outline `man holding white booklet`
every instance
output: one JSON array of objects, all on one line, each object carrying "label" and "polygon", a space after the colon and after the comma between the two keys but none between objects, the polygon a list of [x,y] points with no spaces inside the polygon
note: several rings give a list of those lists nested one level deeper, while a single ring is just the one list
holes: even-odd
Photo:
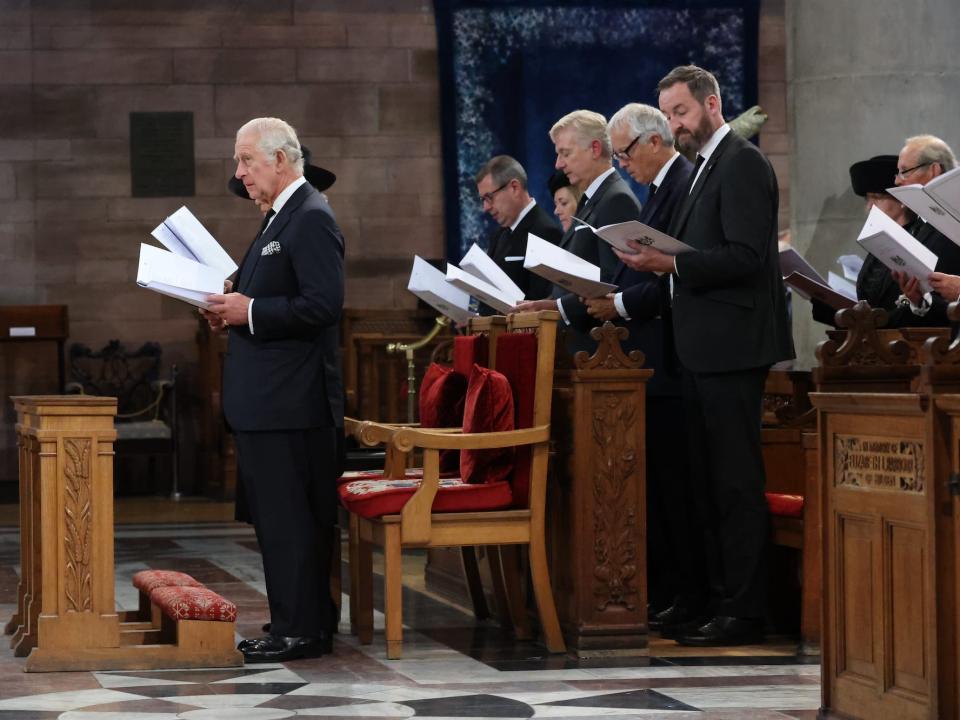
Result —
[{"label": "man holding white booklet", "polygon": [[[902,272],[892,272],[903,294],[899,303],[903,308],[909,308],[912,319],[899,324],[945,327],[951,324],[946,314],[947,304],[960,299],[960,237],[948,238],[926,219],[933,216],[931,210],[916,203],[914,196],[891,189],[893,195],[917,212],[918,218],[907,229],[920,243],[937,257],[935,270],[924,277]],[[905,190],[911,186],[924,186],[957,167],[956,157],[950,147],[943,141],[931,135],[921,135],[908,138],[899,154],[895,185]]]}]

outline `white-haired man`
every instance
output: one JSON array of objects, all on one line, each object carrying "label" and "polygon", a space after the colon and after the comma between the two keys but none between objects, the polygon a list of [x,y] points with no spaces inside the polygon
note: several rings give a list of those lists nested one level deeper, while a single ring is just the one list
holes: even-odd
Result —
[{"label": "white-haired man", "polygon": [[[557,157],[555,167],[565,173],[571,184],[579,188],[583,194],[575,216],[595,227],[639,219],[641,210],[639,202],[627,183],[612,165],[612,147],[605,117],[598,113],[586,110],[576,110],[558,120],[550,130],[549,135],[555,146]],[[608,244],[586,229],[577,230],[581,225],[575,219],[559,241],[561,247],[601,268],[601,281],[610,282],[620,263]],[[566,323],[576,325],[585,317],[588,321],[586,307],[575,294],[556,288],[555,299],[527,301],[516,306],[519,311],[558,309]],[[585,349],[593,344],[585,335],[572,340],[570,350]]]},{"label": "white-haired man", "polygon": [[[919,217],[906,228],[920,242],[937,256],[936,269],[927,277],[934,292],[923,293],[917,279],[896,271],[892,275],[899,283],[903,294],[898,302],[900,306],[891,314],[908,317],[901,323],[905,325],[946,327],[951,324],[946,313],[948,304],[960,299],[960,248],[923,218]],[[920,135],[907,138],[898,156],[896,173],[894,181],[897,186],[912,184],[925,185],[944,173],[954,169],[957,165],[956,157],[948,144],[941,139],[932,135]]]},{"label": "white-haired man", "polygon": [[241,263],[232,292],[209,296],[210,310],[204,313],[213,330],[229,328],[230,336],[224,363],[223,404],[225,417],[236,437],[238,473],[262,552],[271,623],[269,634],[239,644],[247,662],[276,662],[331,653],[334,619],[329,585],[332,533],[336,510],[335,482],[339,472],[337,429],[343,422],[343,395],[338,354],[338,325],[343,303],[343,237],[324,198],[304,179],[302,150],[293,127],[276,118],[256,118],[239,129],[235,144],[236,174],[252,199],[270,205],[260,230]]}]

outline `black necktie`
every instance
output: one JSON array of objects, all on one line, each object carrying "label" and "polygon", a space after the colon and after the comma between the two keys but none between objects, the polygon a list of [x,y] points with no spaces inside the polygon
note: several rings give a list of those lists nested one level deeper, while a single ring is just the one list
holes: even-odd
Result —
[{"label": "black necktie", "polygon": [[649,192],[648,197],[653,197],[656,192],[658,188],[658,187],[655,183],[651,183],[649,187]]},{"label": "black necktie", "polygon": [[705,159],[704,156],[698,154],[697,158],[691,177],[691,183],[688,189],[688,194],[691,192],[699,176],[699,173]]},{"label": "black necktie", "polygon": [[585,192],[581,197],[576,208],[575,215],[579,217],[581,212],[585,206],[589,199]]},{"label": "black necktie", "polygon": [[[256,257],[260,251],[259,242],[267,227],[271,218],[275,215],[275,211],[271,208],[265,215],[259,230],[241,264],[236,283],[235,290],[239,290],[240,287],[246,287],[246,282],[250,273]],[[253,254],[253,259],[250,258]]]},{"label": "black necktie", "polygon": [[257,235],[255,241],[261,237],[266,229],[271,219],[275,214],[275,212],[271,207],[265,215]]}]

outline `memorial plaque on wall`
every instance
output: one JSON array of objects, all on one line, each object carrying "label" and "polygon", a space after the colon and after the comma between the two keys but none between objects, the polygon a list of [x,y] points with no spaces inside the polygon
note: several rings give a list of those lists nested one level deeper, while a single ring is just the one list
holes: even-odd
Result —
[{"label": "memorial plaque on wall", "polygon": [[131,193],[134,197],[194,196],[195,190],[193,112],[131,112],[130,119]]}]

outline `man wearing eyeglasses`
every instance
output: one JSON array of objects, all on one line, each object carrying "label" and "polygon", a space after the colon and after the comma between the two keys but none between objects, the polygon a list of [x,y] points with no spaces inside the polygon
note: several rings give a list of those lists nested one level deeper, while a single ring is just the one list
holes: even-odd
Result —
[{"label": "man wearing eyeglasses", "polygon": [[[918,279],[899,272],[891,273],[900,285],[903,295],[898,301],[899,308],[893,314],[897,316],[897,325],[908,326],[946,327],[951,324],[946,313],[947,305],[960,298],[960,248],[921,217],[905,228],[938,258],[935,271],[927,277],[934,292],[923,293]],[[925,185],[942,174],[957,167],[956,157],[950,147],[941,139],[931,135],[919,135],[907,139],[899,154],[895,182],[897,186],[913,184]]]},{"label": "man wearing eyeglasses", "polygon": [[[507,155],[498,155],[489,160],[475,175],[478,193],[483,208],[500,227],[488,244],[488,254],[496,263],[524,293],[525,298],[538,298],[550,294],[551,283],[523,268],[526,251],[527,237],[530,232],[546,241],[557,244],[563,232],[548,212],[529,195],[526,172],[517,160]],[[492,309],[482,305],[481,310],[483,314],[493,313]]]}]

